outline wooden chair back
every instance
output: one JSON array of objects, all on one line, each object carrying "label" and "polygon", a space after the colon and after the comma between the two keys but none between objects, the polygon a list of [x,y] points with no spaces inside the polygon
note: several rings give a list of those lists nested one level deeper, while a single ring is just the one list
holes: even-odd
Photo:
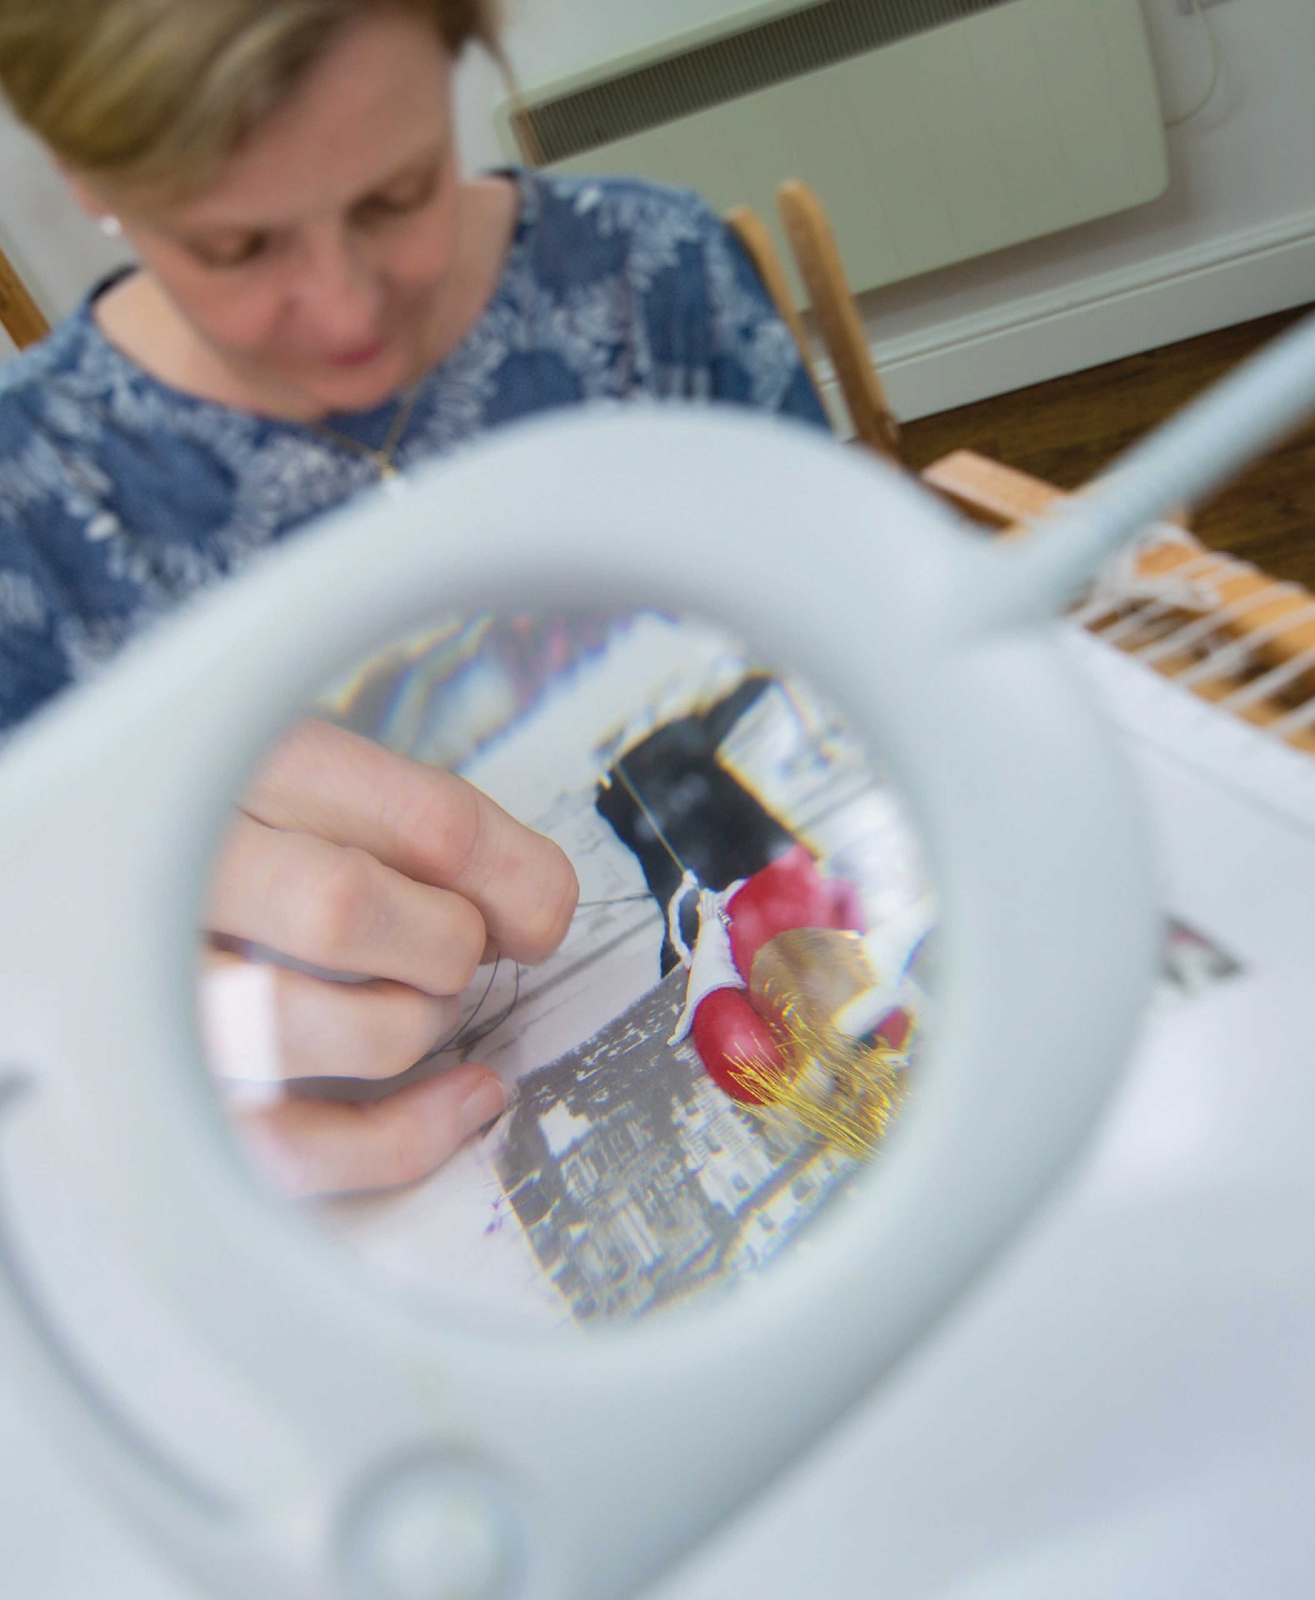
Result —
[{"label": "wooden chair back", "polygon": [[889,407],[853,297],[830,222],[818,195],[800,180],[788,180],[777,189],[778,208],[795,260],[808,292],[821,337],[831,359],[858,439],[870,448],[898,462],[902,459],[898,424]]},{"label": "wooden chair back", "polygon": [[[1282,582],[1226,553],[1209,550],[1187,533],[1144,549],[1137,563],[1138,576],[1151,581],[1143,594],[1098,594],[1074,610],[1072,618],[1100,637],[1204,698],[1265,729],[1271,736],[1315,755],[1315,597],[1295,583]],[[1065,496],[1054,486],[965,449],[934,461],[922,474],[924,482],[973,518],[1005,532],[1025,533],[1028,524]],[[1210,598],[1205,610],[1184,610],[1174,599],[1155,593],[1155,579],[1189,580]]]},{"label": "wooden chair back", "polygon": [[6,255],[0,250],[0,322],[16,346],[21,350],[45,337],[50,332],[50,325]]},{"label": "wooden chair back", "polygon": [[[799,180],[789,180],[777,190],[778,207],[799,272],[808,291],[819,334],[830,358],[859,443],[893,460],[901,461],[898,423],[890,409],[872,358],[830,223],[817,194]],[[780,313],[790,329],[815,387],[821,388],[807,330],[793,300],[788,278],[767,226],[751,208],[739,206],[725,218],[749,254]]]},{"label": "wooden chair back", "polygon": [[788,278],[770,232],[760,216],[751,207],[739,206],[727,213],[725,220],[747,252],[778,311],[793,336],[802,361],[815,389],[821,394],[821,385],[810,342],[801,316],[794,302]]}]

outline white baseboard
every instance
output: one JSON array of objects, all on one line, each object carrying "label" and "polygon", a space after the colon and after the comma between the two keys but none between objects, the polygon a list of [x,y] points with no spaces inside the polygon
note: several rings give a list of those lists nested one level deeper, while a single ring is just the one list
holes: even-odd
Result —
[{"label": "white baseboard", "polygon": [[[896,415],[911,420],[1315,300],[1315,209],[1125,269],[1079,280],[1059,290],[1016,300],[984,313],[943,323],[893,341],[875,340],[873,353]],[[828,401],[839,398],[832,378],[824,373]]]}]

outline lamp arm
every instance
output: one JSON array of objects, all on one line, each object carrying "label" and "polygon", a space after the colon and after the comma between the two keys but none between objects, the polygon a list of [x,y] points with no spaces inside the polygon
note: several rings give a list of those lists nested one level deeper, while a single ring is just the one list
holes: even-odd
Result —
[{"label": "lamp arm", "polygon": [[1088,493],[1067,499],[1036,522],[1033,538],[1001,547],[994,591],[982,599],[992,621],[1006,626],[1049,618],[1073,602],[1106,560],[1148,524],[1174,506],[1201,500],[1252,460],[1282,440],[1315,408],[1315,316],[1311,316],[1254,356],[1122,456]]}]

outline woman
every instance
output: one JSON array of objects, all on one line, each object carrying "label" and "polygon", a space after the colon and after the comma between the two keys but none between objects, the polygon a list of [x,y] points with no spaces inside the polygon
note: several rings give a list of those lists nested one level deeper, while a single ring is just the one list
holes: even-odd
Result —
[{"label": "woman", "polygon": [[[146,624],[355,493],[505,422],[558,405],[637,396],[724,400],[824,421],[792,344],[746,260],[716,218],[691,196],[618,180],[567,180],[520,172],[463,180],[453,137],[452,64],[472,41],[499,51],[487,0],[0,0],[0,80],[18,114],[55,153],[80,204],[132,243],[142,265],[102,285],[46,342],[0,370],[0,730],[96,669]],[[414,767],[340,731],[309,724],[264,769],[218,871],[210,926],[228,941],[257,941],[315,966],[374,974],[375,983],[344,988],[283,967],[272,969],[283,1069],[291,1075],[383,1076],[400,1071],[443,1031],[457,994],[489,946],[525,961],[543,957],[563,938],[575,901],[574,874],[558,851],[449,776]],[[489,1070],[469,1063],[364,1108],[300,1100],[250,1114],[252,1135],[291,1187],[366,1187],[427,1171],[506,1102]]]}]

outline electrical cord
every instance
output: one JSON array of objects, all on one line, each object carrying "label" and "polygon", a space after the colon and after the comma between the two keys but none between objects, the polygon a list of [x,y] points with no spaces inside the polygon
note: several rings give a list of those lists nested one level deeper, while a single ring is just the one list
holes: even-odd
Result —
[{"label": "electrical cord", "polygon": [[1195,105],[1188,110],[1165,122],[1165,128],[1173,128],[1182,125],[1200,114],[1214,97],[1221,75],[1221,59],[1216,36],[1212,25],[1200,0],[1191,0],[1192,11],[1204,32],[1211,64],[1211,76],[1204,94]]}]

